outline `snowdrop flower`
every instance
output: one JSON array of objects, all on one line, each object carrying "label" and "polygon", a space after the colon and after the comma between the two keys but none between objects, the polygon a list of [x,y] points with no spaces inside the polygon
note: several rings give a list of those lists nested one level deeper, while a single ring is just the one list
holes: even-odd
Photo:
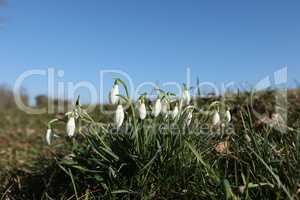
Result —
[{"label": "snowdrop flower", "polygon": [[171,114],[173,119],[175,119],[179,112],[178,105],[176,104]]},{"label": "snowdrop flower", "polygon": [[73,137],[75,133],[76,126],[75,123],[75,119],[74,117],[70,117],[67,123],[66,128],[67,135],[70,137]]},{"label": "snowdrop flower", "polygon": [[145,104],[143,98],[141,101],[140,99],[138,110],[140,119],[143,120],[146,118],[147,112]]},{"label": "snowdrop flower", "polygon": [[215,110],[212,121],[213,126],[215,126],[219,124],[220,122],[220,116],[217,110],[216,112]]},{"label": "snowdrop flower", "polygon": [[52,132],[51,128],[48,128],[46,134],[46,141],[49,146],[51,143],[52,136]]},{"label": "snowdrop flower", "polygon": [[225,117],[228,123],[230,122],[232,118],[231,119],[231,114],[229,110],[227,110],[225,114]]},{"label": "snowdrop flower", "polygon": [[124,110],[122,105],[118,105],[117,108],[115,115],[115,123],[117,127],[118,130],[121,126],[124,120]]},{"label": "snowdrop flower", "polygon": [[119,93],[119,88],[118,81],[116,80],[111,90],[109,95],[109,99],[111,104],[117,104],[119,100],[119,95],[118,97]]},{"label": "snowdrop flower", "polygon": [[162,107],[161,103],[161,99],[159,98],[158,98],[155,103],[153,109],[153,113],[154,117],[156,117],[160,114]]}]

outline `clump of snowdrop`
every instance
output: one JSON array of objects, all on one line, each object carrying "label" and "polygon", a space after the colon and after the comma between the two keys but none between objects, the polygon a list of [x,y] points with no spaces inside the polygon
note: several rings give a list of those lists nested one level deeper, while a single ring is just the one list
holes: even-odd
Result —
[{"label": "clump of snowdrop", "polygon": [[140,98],[138,108],[139,117],[142,121],[143,120],[146,118],[147,114],[146,105],[145,107],[144,97],[141,97],[141,100]]},{"label": "clump of snowdrop", "polygon": [[118,130],[122,125],[124,120],[124,118],[125,116],[123,107],[120,103],[117,107],[115,114],[115,123]]},{"label": "clump of snowdrop", "polygon": [[158,97],[155,102],[153,108],[152,113],[154,117],[158,117],[159,113],[160,114],[162,107],[161,101],[160,97]]},{"label": "clump of snowdrop", "polygon": [[119,96],[119,80],[117,80],[119,79],[115,80],[114,84],[109,94],[109,100],[111,104],[117,104],[118,102],[120,97]]},{"label": "clump of snowdrop", "polygon": [[70,137],[73,137],[75,133],[76,127],[75,121],[75,117],[74,116],[70,116],[67,123],[66,128],[67,135]]}]

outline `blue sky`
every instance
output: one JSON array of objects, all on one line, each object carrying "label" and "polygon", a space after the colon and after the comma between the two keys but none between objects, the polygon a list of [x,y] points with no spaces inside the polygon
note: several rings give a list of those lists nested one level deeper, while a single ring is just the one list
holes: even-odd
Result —
[{"label": "blue sky", "polygon": [[[115,69],[122,70],[128,73],[136,84],[145,81],[175,81],[184,82],[186,67],[190,67],[194,81],[198,75],[202,81],[222,82],[227,81],[249,81],[253,83],[288,64],[288,77],[291,85],[294,79],[299,79],[300,69],[300,1],[296,0],[285,1],[277,0],[253,0],[249,1],[233,0],[220,1],[218,0],[196,1],[154,0],[109,0],[105,1],[99,0],[28,0],[24,1],[14,0],[7,0],[6,6],[0,6],[0,17],[6,19],[0,27],[0,83],[6,83],[12,86],[18,76],[23,72],[30,69],[45,69],[49,67],[64,70],[65,74],[60,81],[74,81],[87,80],[93,82],[97,85],[99,81],[98,71],[102,69]],[[46,92],[46,81],[40,77],[35,77],[24,82],[24,87],[33,95]]]}]

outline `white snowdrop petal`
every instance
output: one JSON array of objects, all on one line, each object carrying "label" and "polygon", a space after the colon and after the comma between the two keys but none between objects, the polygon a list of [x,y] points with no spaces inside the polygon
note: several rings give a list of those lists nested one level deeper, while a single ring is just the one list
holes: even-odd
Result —
[{"label": "white snowdrop petal", "polygon": [[145,119],[147,114],[146,107],[144,103],[141,103],[139,106],[138,110],[139,112],[139,116],[141,120]]},{"label": "white snowdrop petal", "polygon": [[75,119],[74,117],[70,117],[67,123],[66,130],[67,134],[69,137],[73,137],[75,133],[76,126],[75,123]]},{"label": "white snowdrop petal", "polygon": [[161,101],[160,99],[157,99],[154,106],[153,111],[154,118],[155,117],[157,117],[160,113],[162,108]]},{"label": "white snowdrop petal", "polygon": [[227,110],[225,114],[227,122],[230,122],[231,120],[231,114],[229,110]]}]

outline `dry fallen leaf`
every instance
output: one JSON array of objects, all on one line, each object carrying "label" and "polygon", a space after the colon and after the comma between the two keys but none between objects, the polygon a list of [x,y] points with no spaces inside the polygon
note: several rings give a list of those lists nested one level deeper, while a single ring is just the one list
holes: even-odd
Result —
[{"label": "dry fallen leaf", "polygon": [[225,154],[223,153],[228,153],[229,146],[229,142],[228,141],[225,141],[221,142],[216,145],[215,144],[215,149],[218,153]]}]

